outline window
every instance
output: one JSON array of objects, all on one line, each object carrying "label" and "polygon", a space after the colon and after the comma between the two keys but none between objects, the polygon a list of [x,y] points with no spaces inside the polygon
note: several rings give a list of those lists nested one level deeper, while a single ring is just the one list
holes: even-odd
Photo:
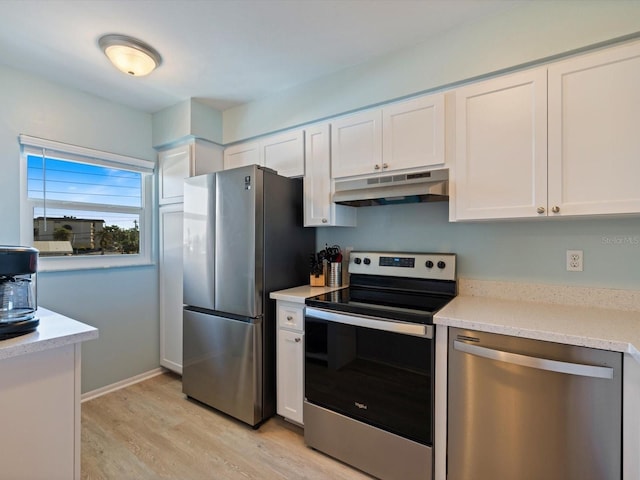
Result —
[{"label": "window", "polygon": [[23,159],[23,243],[30,244],[40,250],[40,268],[46,270],[102,267],[150,263],[151,244],[151,189],[153,162],[113,154],[21,135],[20,139]]}]

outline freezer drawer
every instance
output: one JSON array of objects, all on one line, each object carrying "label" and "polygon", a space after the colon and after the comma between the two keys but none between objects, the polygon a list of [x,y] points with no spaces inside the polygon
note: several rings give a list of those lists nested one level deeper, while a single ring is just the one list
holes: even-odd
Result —
[{"label": "freezer drawer", "polygon": [[262,388],[262,321],[242,321],[185,309],[183,319],[183,393],[190,397],[215,408],[253,426],[262,420],[263,401]]},{"label": "freezer drawer", "polygon": [[613,352],[458,329],[449,329],[448,411],[448,480],[484,480],[507,479],[530,480],[621,480],[622,353]]}]

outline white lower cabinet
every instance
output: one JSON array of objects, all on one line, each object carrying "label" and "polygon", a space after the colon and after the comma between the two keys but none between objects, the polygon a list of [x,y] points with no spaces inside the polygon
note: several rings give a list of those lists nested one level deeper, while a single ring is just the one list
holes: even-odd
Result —
[{"label": "white lower cabinet", "polygon": [[304,373],[304,333],[303,329],[304,313],[304,305],[278,301],[277,308],[278,329],[277,334],[277,413],[285,418],[301,425],[303,424]]},{"label": "white lower cabinet", "polygon": [[160,305],[160,365],[182,375],[182,320],[183,296],[183,204],[180,203],[161,207],[159,215],[159,283]]},{"label": "white lower cabinet", "polygon": [[0,479],[37,479],[68,480],[81,478],[80,465],[80,344],[73,344],[4,359],[0,363],[0,406],[3,434],[0,438],[0,449],[2,453],[2,469]]}]

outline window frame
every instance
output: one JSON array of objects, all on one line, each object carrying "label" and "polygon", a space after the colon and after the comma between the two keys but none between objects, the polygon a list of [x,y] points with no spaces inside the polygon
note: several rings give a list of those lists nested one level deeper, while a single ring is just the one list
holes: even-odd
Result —
[{"label": "window frame", "polygon": [[[27,164],[29,155],[42,155],[42,151],[51,152],[53,156],[60,159],[94,165],[124,169],[141,173],[141,183],[142,193],[139,223],[139,254],[121,254],[63,256],[39,257],[39,271],[60,271],[153,265],[153,225],[155,205],[154,184],[156,162],[39,138],[20,134],[19,138],[20,150],[21,191],[20,212],[20,237],[22,245],[33,245],[33,224],[35,208],[43,206],[43,201],[30,199],[27,192],[28,180]],[[81,203],[46,200],[47,209],[72,208]],[[109,204],[96,204],[94,211],[110,211],[113,207],[120,211],[131,209],[133,207],[114,207]],[[83,204],[81,209],[86,209],[87,205]]]}]

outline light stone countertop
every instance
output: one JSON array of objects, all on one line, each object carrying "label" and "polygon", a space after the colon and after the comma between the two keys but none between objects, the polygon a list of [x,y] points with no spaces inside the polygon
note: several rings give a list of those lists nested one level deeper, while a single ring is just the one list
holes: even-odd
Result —
[{"label": "light stone countertop", "polygon": [[527,338],[628,353],[640,363],[640,311],[628,311],[605,308],[524,301],[465,295],[459,295],[434,316],[435,324]]},{"label": "light stone countertop", "polygon": [[304,304],[306,298],[312,297],[344,288],[347,286],[333,287],[323,286],[317,287],[313,287],[309,285],[302,285],[304,286],[295,287],[283,290],[271,292],[269,297],[272,299]]},{"label": "light stone countertop", "polygon": [[98,329],[54,312],[43,308],[38,308],[37,315],[40,321],[36,331],[16,337],[0,341],[0,360],[42,351],[98,338]]}]

